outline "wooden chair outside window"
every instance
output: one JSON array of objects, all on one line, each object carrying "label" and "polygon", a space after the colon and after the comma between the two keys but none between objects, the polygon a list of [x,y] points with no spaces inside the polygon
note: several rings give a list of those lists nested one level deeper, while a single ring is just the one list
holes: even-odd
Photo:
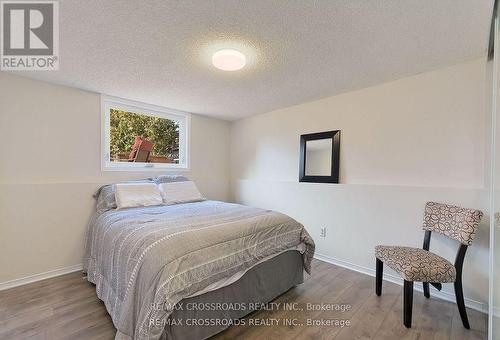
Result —
[{"label": "wooden chair outside window", "polygon": [[[463,326],[468,329],[470,328],[464,302],[462,283],[462,272],[464,259],[467,247],[471,245],[483,214],[481,211],[433,202],[428,202],[425,207],[423,229],[425,233],[423,245],[423,249],[417,248],[394,246],[385,246],[379,245],[375,247],[376,267],[376,293],[379,297],[382,292],[382,280],[384,263],[397,272],[404,279],[403,298],[403,314],[404,324],[408,329],[412,326],[413,282],[423,282],[424,296],[430,299],[429,284],[441,291],[442,283],[454,283],[455,295]],[[431,232],[437,232],[455,240],[460,243],[454,264],[443,258],[429,251],[431,236]]]},{"label": "wooden chair outside window", "polygon": [[146,163],[149,162],[150,157],[153,147],[153,143],[147,140],[140,137],[136,137],[135,142],[129,155],[128,162],[142,162]]}]

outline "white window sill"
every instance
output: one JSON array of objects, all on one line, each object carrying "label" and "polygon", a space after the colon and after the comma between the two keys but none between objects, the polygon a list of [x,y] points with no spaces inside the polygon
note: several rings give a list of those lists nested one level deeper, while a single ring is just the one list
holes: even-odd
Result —
[{"label": "white window sill", "polygon": [[106,172],[111,171],[122,171],[135,172],[156,171],[169,170],[184,171],[188,171],[190,170],[189,166],[182,164],[163,164],[159,163],[151,164],[152,163],[146,164],[137,164],[132,163],[118,164],[113,164],[107,163],[103,165],[101,170]]}]

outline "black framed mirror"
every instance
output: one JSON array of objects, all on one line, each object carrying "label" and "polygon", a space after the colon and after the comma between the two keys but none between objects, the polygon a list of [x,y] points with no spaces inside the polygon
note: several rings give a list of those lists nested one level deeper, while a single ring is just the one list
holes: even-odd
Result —
[{"label": "black framed mirror", "polygon": [[329,131],[300,135],[300,154],[299,177],[299,182],[335,183],[339,183],[340,141],[340,130]]}]

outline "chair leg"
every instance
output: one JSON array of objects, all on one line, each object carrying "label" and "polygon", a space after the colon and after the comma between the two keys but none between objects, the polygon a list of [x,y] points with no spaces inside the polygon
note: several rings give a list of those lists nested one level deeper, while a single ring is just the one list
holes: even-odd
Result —
[{"label": "chair leg", "polygon": [[379,259],[377,257],[376,262],[376,294],[377,296],[381,296],[382,291],[382,287],[383,269],[383,262]]},{"label": "chair leg", "polygon": [[424,295],[426,298],[430,298],[430,296],[429,283],[427,282],[423,282],[423,289]]},{"label": "chair leg", "polygon": [[463,325],[466,329],[470,329],[470,327],[464,302],[462,283],[461,278],[457,278],[457,279],[454,283],[455,293],[457,304],[462,321]]},{"label": "chair leg", "polygon": [[406,328],[411,328],[412,318],[413,293],[413,282],[411,281],[404,280],[403,304],[404,316],[404,324]]}]

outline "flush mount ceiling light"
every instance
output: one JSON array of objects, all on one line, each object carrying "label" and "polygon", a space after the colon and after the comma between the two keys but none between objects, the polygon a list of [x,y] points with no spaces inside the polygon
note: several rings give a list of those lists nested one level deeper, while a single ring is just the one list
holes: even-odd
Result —
[{"label": "flush mount ceiling light", "polygon": [[242,69],[246,63],[246,59],[245,55],[238,51],[233,49],[225,49],[217,51],[213,54],[212,59],[212,64],[217,68],[221,70],[228,71],[234,71]]}]

